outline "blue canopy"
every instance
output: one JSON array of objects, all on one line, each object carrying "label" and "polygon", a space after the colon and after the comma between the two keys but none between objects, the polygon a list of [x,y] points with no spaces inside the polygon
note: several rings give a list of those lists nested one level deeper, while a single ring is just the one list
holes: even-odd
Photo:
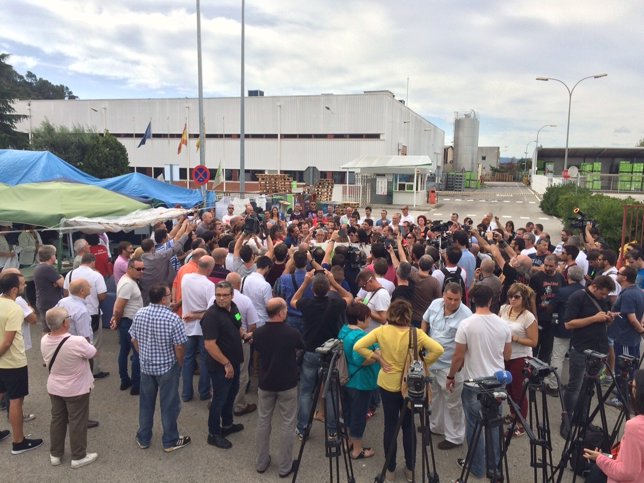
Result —
[{"label": "blue canopy", "polygon": [[[165,183],[140,173],[132,173],[108,179],[99,179],[87,174],[48,151],[24,151],[0,149],[0,182],[9,185],[14,185],[52,181],[66,181],[94,185],[122,194],[141,201],[157,205],[161,204],[171,207],[178,205],[186,208],[190,208],[203,202],[201,190],[187,189]],[[215,206],[215,192],[207,192],[206,206]]]}]

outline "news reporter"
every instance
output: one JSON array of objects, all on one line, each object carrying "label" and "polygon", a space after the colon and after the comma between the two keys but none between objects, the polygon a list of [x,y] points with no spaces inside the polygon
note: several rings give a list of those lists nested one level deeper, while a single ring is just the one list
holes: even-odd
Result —
[{"label": "news reporter", "polygon": [[[384,433],[383,437],[384,455],[388,454],[391,445],[393,445],[392,457],[388,464],[386,477],[386,481],[393,481],[395,477],[397,447],[394,438],[395,428],[405,401],[401,391],[401,383],[409,346],[410,329],[416,331],[419,351],[425,348],[426,354],[424,359],[428,366],[432,364],[444,353],[443,347],[420,330],[411,325],[412,317],[412,307],[410,303],[404,300],[395,300],[389,307],[386,313],[387,324],[374,329],[355,343],[353,350],[366,359],[375,359],[381,366],[377,381],[382,401],[384,417]],[[402,424],[403,439],[406,467],[405,474],[410,482],[415,462],[415,449],[412,444],[413,439],[411,414],[407,412]],[[381,351],[372,351],[369,347],[377,343]]]},{"label": "news reporter", "polygon": [[638,370],[631,385],[631,403],[634,416],[626,422],[623,436],[621,442],[618,456],[613,459],[597,450],[584,449],[584,457],[596,462],[598,468],[607,478],[608,483],[615,483],[644,481],[644,370]]}]

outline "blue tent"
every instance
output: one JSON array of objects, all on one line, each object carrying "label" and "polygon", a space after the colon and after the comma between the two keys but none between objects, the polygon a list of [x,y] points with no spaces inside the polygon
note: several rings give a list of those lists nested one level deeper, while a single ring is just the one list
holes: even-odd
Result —
[{"label": "blue tent", "polygon": [[[52,181],[67,181],[95,185],[144,202],[172,207],[178,204],[188,209],[203,202],[203,197],[200,190],[187,189],[165,183],[140,173],[134,173],[106,179],[99,179],[87,174],[47,151],[24,151],[0,149],[0,182],[9,185],[14,185]],[[208,192],[206,206],[215,206],[215,196],[214,192]]]}]

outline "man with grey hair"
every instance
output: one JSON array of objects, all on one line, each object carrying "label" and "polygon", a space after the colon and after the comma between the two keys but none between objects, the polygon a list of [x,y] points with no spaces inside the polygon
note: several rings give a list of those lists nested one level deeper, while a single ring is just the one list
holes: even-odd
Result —
[{"label": "man with grey hair", "polygon": [[69,285],[69,295],[61,299],[55,307],[64,309],[70,318],[69,330],[70,334],[84,337],[88,342],[92,343],[93,335],[91,325],[91,315],[86,305],[85,300],[90,294],[91,289],[88,281],[82,278],[75,278]]},{"label": "man with grey hair", "polygon": [[214,260],[209,254],[200,257],[197,263],[197,273],[186,273],[181,280],[181,290],[183,317],[187,338],[185,356],[182,373],[183,383],[182,398],[185,403],[193,399],[193,378],[197,353],[199,354],[200,373],[198,387],[200,400],[208,400],[212,397],[210,381],[206,370],[206,354],[202,329],[199,323],[209,306],[209,301],[215,296],[215,286],[208,278],[215,264]]},{"label": "man with grey hair", "polygon": [[522,238],[525,243],[525,248],[519,254],[528,256],[531,255],[536,254],[537,250],[535,246],[535,242],[536,238],[534,234],[530,232],[525,232]]},{"label": "man with grey hair", "polygon": [[38,257],[39,263],[34,270],[33,277],[36,294],[36,307],[40,315],[44,333],[50,331],[46,325],[45,316],[46,311],[54,307],[63,296],[63,291],[64,279],[53,266],[56,264],[56,248],[52,245],[42,245],[38,250]]},{"label": "man with grey hair", "polygon": [[90,248],[89,244],[86,239],[80,238],[75,241],[73,245],[75,256],[73,263],[73,269],[77,268],[81,265],[82,261],[82,256],[90,252]]},{"label": "man with grey hair", "polygon": [[100,354],[102,339],[102,326],[100,304],[107,298],[107,289],[104,277],[95,269],[96,258],[94,254],[87,252],[82,256],[80,266],[70,272],[66,275],[63,288],[65,292],[70,291],[70,283],[77,279],[83,279],[88,282],[90,289],[89,294],[84,298],[84,302],[88,309],[91,317],[91,329],[93,334],[89,341],[97,348],[97,354],[94,359],[90,362],[95,379],[100,379],[109,376],[109,372],[102,371],[100,360]]}]

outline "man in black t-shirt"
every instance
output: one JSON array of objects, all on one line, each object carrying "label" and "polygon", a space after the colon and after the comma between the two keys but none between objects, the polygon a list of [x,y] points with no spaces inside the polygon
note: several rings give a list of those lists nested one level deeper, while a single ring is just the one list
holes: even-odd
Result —
[{"label": "man in black t-shirt", "polygon": [[[577,403],[584,376],[586,364],[586,358],[584,351],[589,349],[606,355],[608,351],[607,326],[613,319],[613,314],[609,312],[610,306],[608,299],[609,293],[615,289],[615,284],[610,276],[597,276],[586,289],[575,292],[569,298],[565,318],[565,328],[571,331],[571,346],[569,352],[569,382],[564,395],[564,408],[569,417],[576,418],[582,416],[573,414],[577,407]],[[564,417],[560,430],[562,437],[567,437],[570,428],[567,423],[571,421]]]},{"label": "man in black t-shirt", "polygon": [[565,281],[562,275],[556,271],[557,265],[557,257],[553,255],[547,255],[543,261],[543,271],[538,271],[532,274],[530,281],[530,287],[535,291],[536,297],[537,321],[538,319],[539,334],[537,347],[533,350],[534,356],[549,364],[552,351],[553,341],[553,334],[551,328],[552,323],[553,307],[552,302],[560,288],[565,285]]},{"label": "man in black t-shirt", "polygon": [[255,348],[259,355],[259,373],[256,469],[259,473],[265,472],[270,463],[269,446],[273,413],[276,407],[279,413],[281,434],[278,463],[279,476],[283,478],[289,475],[293,470],[292,452],[297,411],[297,394],[298,372],[295,352],[304,348],[302,336],[298,330],[284,323],[288,313],[286,301],[281,298],[272,298],[267,305],[268,320],[265,325],[256,330],[254,334]]},{"label": "man in black t-shirt", "polygon": [[[329,339],[337,338],[340,327],[340,317],[346,310],[346,304],[344,300],[328,296],[330,282],[325,274],[314,275],[314,271],[310,270],[306,275],[304,281],[291,300],[291,306],[302,312],[303,320],[303,329],[305,351],[302,363],[300,377],[299,411],[296,432],[299,438],[304,438],[313,404],[312,396],[317,383],[318,371],[322,365],[323,359],[315,350]],[[326,417],[329,433],[336,433],[334,413],[330,396],[327,400]],[[308,285],[312,285],[314,297],[301,299]]]},{"label": "man in black t-shirt", "polygon": [[[233,446],[226,436],[244,429],[243,424],[233,424],[233,410],[234,400],[239,388],[239,368],[243,358],[241,322],[241,316],[237,307],[232,301],[233,293],[233,287],[229,282],[225,281],[217,284],[215,288],[215,303],[206,312],[201,322],[207,356],[206,364],[212,383],[214,393],[208,419],[208,444],[224,449],[228,449]],[[252,333],[244,333],[243,338],[252,338]]]}]

